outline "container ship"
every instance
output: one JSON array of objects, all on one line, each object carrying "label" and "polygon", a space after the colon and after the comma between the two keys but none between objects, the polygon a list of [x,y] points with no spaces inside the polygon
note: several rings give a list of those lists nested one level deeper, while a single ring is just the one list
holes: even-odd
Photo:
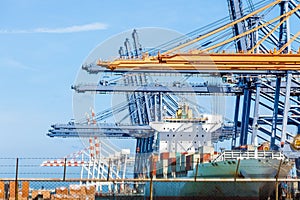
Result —
[{"label": "container ship", "polygon": [[[210,180],[225,178],[257,178],[261,179],[268,178],[284,178],[288,176],[293,166],[293,161],[288,159],[280,150],[270,150],[269,143],[265,142],[259,146],[249,145],[229,150],[222,149],[221,153],[214,150],[213,139],[218,133],[222,127],[222,115],[203,114],[198,118],[193,118],[193,114],[188,105],[183,105],[177,110],[175,118],[166,118],[161,122],[150,122],[150,126],[157,131],[158,151],[153,153],[149,156],[143,157],[148,160],[150,175],[158,179],[172,179],[175,181],[161,182],[157,181],[153,182],[153,188],[152,193],[155,199],[172,199],[176,198],[181,199],[267,199],[275,193],[275,184],[272,182],[251,182],[233,181],[229,182],[213,181],[190,181],[180,182],[175,179],[189,179],[193,180],[199,178]],[[149,186],[146,186],[145,196],[150,196]]]}]

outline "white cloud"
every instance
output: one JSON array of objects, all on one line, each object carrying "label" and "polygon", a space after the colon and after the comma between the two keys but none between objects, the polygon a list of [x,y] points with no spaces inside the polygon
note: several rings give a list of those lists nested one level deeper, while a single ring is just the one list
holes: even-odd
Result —
[{"label": "white cloud", "polygon": [[103,30],[107,29],[107,25],[103,23],[95,22],[97,23],[93,23],[81,25],[76,25],[67,27],[55,28],[38,28],[31,30],[0,30],[0,34],[7,34],[30,33],[70,33],[88,31]]}]

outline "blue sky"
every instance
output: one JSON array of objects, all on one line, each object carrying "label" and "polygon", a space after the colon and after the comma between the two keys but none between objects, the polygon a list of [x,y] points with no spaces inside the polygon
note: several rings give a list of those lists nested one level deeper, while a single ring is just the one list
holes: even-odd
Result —
[{"label": "blue sky", "polygon": [[228,15],[226,0],[213,0],[207,1],[191,0],[187,2],[182,0],[162,1],[143,1],[131,0],[127,1],[73,0],[1,0],[0,5],[0,89],[1,93],[0,104],[0,135],[1,139],[0,152],[0,157],[32,157],[50,156],[57,157],[66,155],[82,148],[80,139],[66,139],[48,138],[46,134],[52,123],[65,122],[72,118],[72,91],[70,87],[74,82],[81,65],[90,52],[100,43],[109,37],[121,32],[143,27],[158,27],[172,29],[182,33],[186,33]]}]

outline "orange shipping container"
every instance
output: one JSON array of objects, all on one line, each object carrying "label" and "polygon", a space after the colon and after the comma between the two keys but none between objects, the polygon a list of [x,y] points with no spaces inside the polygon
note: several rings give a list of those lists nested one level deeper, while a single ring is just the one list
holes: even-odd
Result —
[{"label": "orange shipping container", "polygon": [[75,185],[70,185],[69,190],[70,188],[69,194],[77,196],[75,195],[84,195],[86,194],[85,190],[85,186]]},{"label": "orange shipping container", "polygon": [[23,181],[22,184],[22,197],[24,198],[28,198],[29,196],[29,189],[30,185],[29,187],[29,181]]},{"label": "orange shipping container", "polygon": [[68,195],[68,188],[64,187],[58,187],[60,188],[56,188],[55,191],[56,194],[64,195]]},{"label": "orange shipping container", "polygon": [[169,158],[169,152],[164,152],[160,154],[160,158],[161,160],[165,160]]},{"label": "orange shipping container", "polygon": [[80,186],[80,192],[82,195],[86,195],[86,186],[82,186],[84,185]]},{"label": "orange shipping container", "polygon": [[209,162],[211,159],[211,155],[208,153],[204,153],[206,154],[201,154],[200,161],[201,162]]},{"label": "orange shipping container", "polygon": [[96,190],[95,186],[91,185],[92,186],[86,186],[86,195],[95,195],[96,191]]},{"label": "orange shipping container", "polygon": [[15,182],[14,181],[10,181],[9,184],[9,195],[10,193],[9,197],[11,198],[15,198],[16,194],[15,196]]},{"label": "orange shipping container", "polygon": [[32,196],[32,200],[33,199],[37,198],[38,195],[42,195],[43,199],[50,199],[50,191],[48,190],[33,190],[31,196]]},{"label": "orange shipping container", "polygon": [[0,181],[0,199],[4,199],[5,197],[5,185],[4,181]]},{"label": "orange shipping container", "polygon": [[201,155],[204,160],[209,160],[211,158],[211,154],[207,153],[206,153],[202,155]]},{"label": "orange shipping container", "polygon": [[50,197],[51,195],[49,190],[42,190],[43,199],[50,199]]}]

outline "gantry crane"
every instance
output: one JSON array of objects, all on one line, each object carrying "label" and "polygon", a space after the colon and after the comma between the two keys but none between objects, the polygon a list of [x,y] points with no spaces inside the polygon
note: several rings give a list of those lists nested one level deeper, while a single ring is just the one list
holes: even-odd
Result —
[{"label": "gantry crane", "polygon": [[[130,156],[130,149],[124,149],[117,151],[104,142],[100,142],[98,138],[89,138],[89,146],[86,148],[77,152],[68,155],[61,159],[50,160],[46,160],[41,163],[41,167],[81,167],[80,174],[80,180],[88,179],[86,180],[101,179],[123,179],[129,174],[126,174],[126,167],[132,167],[133,165],[134,158]],[[84,184],[96,186],[96,192],[102,193],[106,188],[110,192],[117,192],[117,188],[124,189],[124,183],[119,183],[116,188],[112,182],[96,182],[90,181],[85,183],[81,182],[79,184]]]},{"label": "gantry crane", "polygon": [[[154,56],[150,56],[145,53],[141,59],[118,59],[110,62],[98,60],[98,66],[114,70],[149,71],[168,71],[173,70],[186,72],[191,71],[203,72],[208,71],[215,71],[220,72],[229,71],[236,74],[247,74],[244,80],[240,82],[243,86],[244,95],[241,125],[240,145],[245,145],[248,143],[249,123],[252,93],[255,91],[255,99],[254,112],[252,120],[252,143],[257,141],[257,130],[259,130],[259,117],[258,112],[260,96],[271,99],[273,97],[265,94],[260,90],[261,84],[260,75],[253,76],[253,71],[258,71],[262,74],[269,74],[271,70],[276,76],[275,80],[276,84],[274,90],[274,103],[270,134],[271,149],[279,148],[275,143],[276,138],[277,124],[281,123],[278,121],[279,109],[279,103],[282,78],[284,77],[285,81],[285,90],[283,107],[281,112],[282,118],[282,124],[280,140],[280,145],[283,149],[287,139],[287,126],[290,119],[289,112],[294,113],[290,109],[290,101],[298,101],[290,97],[292,79],[294,75],[294,82],[298,83],[297,78],[300,62],[300,48],[295,55],[291,51],[290,44],[300,35],[300,31],[291,38],[289,38],[288,20],[293,14],[298,12],[300,5],[295,6],[289,12],[287,2],[278,0],[271,3],[247,15],[243,16],[230,23],[173,48],[164,52],[159,52]],[[192,45],[232,26],[235,26],[235,36],[222,42],[198,49],[192,49],[187,52],[185,50]],[[277,4],[281,7],[281,15],[265,22],[260,22],[257,26],[247,30],[241,24],[246,20]],[[279,27],[279,32],[278,47],[264,54],[253,54],[264,41]],[[251,43],[253,45],[247,45],[245,37],[266,27],[270,24],[277,21],[279,22],[262,39]],[[245,52],[238,53],[227,53],[225,52],[217,53],[208,52],[228,43],[237,40],[237,49]],[[238,95],[236,103],[236,115],[238,115],[239,99]],[[293,119],[294,125],[299,126],[298,120]],[[236,144],[236,134],[233,140],[233,148]],[[185,51],[181,54],[180,50]]]},{"label": "gantry crane", "polygon": [[[245,87],[243,88],[244,92],[243,122],[241,131],[240,145],[245,145],[247,142],[249,114],[251,94],[256,88],[256,92],[261,91],[256,87],[261,87],[258,79],[260,75],[257,75],[250,81],[249,75],[256,71],[261,74],[269,74],[272,70],[276,75],[276,82],[272,131],[271,146],[275,149],[276,126],[278,111],[278,106],[280,89],[281,77],[286,77],[285,102],[283,110],[283,130],[281,136],[281,143],[284,144],[286,137],[286,127],[288,120],[288,103],[290,99],[290,95],[292,75],[298,75],[297,69],[300,69],[300,49],[295,53],[284,54],[292,42],[300,35],[300,31],[287,41],[288,36],[285,36],[285,40],[282,39],[282,34],[286,34],[287,30],[283,31],[290,16],[299,11],[300,5],[296,6],[289,11],[286,10],[287,4],[281,0],[277,0],[234,21],[228,24],[175,47],[162,53],[158,52],[156,56],[148,56],[146,52],[141,59],[117,59],[110,62],[98,60],[97,66],[108,68],[115,71],[116,70],[147,71],[168,71],[172,70],[181,71],[194,71],[198,72],[213,71],[221,72],[228,71],[238,74],[248,74],[248,80],[244,81]],[[279,3],[282,14],[254,28],[248,30],[244,30],[239,34],[229,39],[213,45],[204,48],[193,50],[189,52],[180,53],[179,51],[184,49],[202,40],[228,28],[236,25]],[[278,23],[269,34],[263,37],[260,41],[256,41],[254,46],[249,49],[241,49],[248,51],[240,53],[228,53],[224,52],[218,53],[209,53],[209,51],[235,40],[237,40],[263,28],[276,21],[278,21]],[[273,32],[278,28],[281,30],[278,48],[264,54],[253,54],[253,51]],[[251,81],[253,84],[251,89]],[[286,43],[282,44],[283,40]],[[254,119],[258,118],[255,115]],[[239,47],[242,45],[236,45]]]},{"label": "gantry crane", "polygon": [[[291,34],[289,28],[290,18],[295,16],[299,20],[299,12],[300,6],[293,1],[276,0],[268,4],[261,2],[257,4],[250,4],[248,10],[243,10],[240,0],[228,0],[232,21],[226,22],[217,27],[209,26],[187,34],[191,39],[181,38],[170,43],[166,43],[147,52],[142,50],[135,30],[133,34],[134,47],[132,51],[129,39],[124,40],[125,52],[123,46],[119,51],[120,58],[110,61],[100,60],[96,63],[83,66],[82,68],[91,73],[98,73],[125,74],[129,77],[122,78],[123,83],[117,82],[111,84],[104,81],[93,85],[75,85],[71,88],[78,92],[113,93],[111,92],[125,93],[127,97],[127,105],[130,115],[131,127],[136,130],[130,132],[130,127],[115,124],[107,127],[99,125],[99,132],[92,131],[83,124],[71,124],[73,136],[84,131],[75,127],[83,125],[87,138],[91,133],[101,136],[100,133],[106,136],[131,137],[138,138],[137,147],[137,168],[142,168],[146,165],[139,156],[143,153],[152,153],[155,142],[156,134],[147,124],[152,120],[158,120],[162,118],[163,106],[167,108],[170,116],[177,102],[171,94],[179,94],[214,95],[219,94],[236,96],[233,120],[234,124],[229,130],[233,148],[247,144],[251,133],[251,143],[257,143],[258,138],[265,141],[270,141],[272,149],[283,148],[292,141],[297,132],[292,132],[287,127],[296,127],[300,133],[300,100],[298,96],[300,92],[299,70],[300,66],[299,31],[295,34]],[[185,85],[169,82],[170,85],[159,83],[153,84],[146,79],[148,74],[168,76],[176,74],[192,76],[196,77],[200,74],[210,76],[221,77],[225,83],[217,86],[209,83],[199,81],[198,83]],[[64,129],[64,125],[53,127],[49,136],[63,136],[68,137],[68,126]],[[277,5],[280,7],[280,14],[270,19],[265,18],[266,14]],[[261,115],[260,110],[268,110],[268,115]],[[237,47],[235,51],[227,51],[233,45]],[[233,36],[226,38],[229,32],[233,32]],[[115,134],[120,131],[126,134]],[[227,134],[220,134],[219,136],[227,136]]]}]

